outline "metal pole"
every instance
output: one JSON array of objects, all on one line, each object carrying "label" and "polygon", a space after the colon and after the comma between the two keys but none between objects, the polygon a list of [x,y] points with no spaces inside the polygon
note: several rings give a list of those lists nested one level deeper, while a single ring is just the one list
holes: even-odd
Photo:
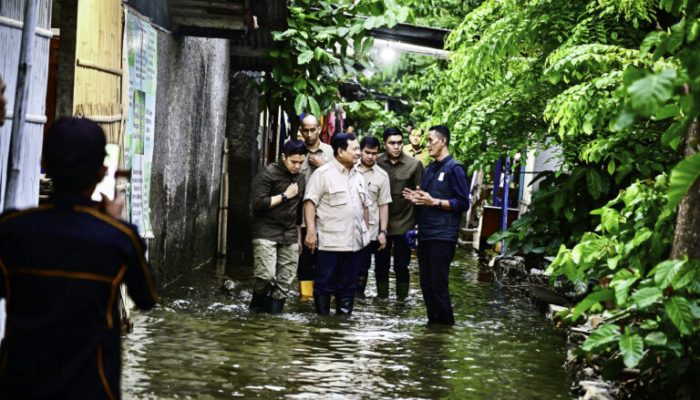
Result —
[{"label": "metal pole", "polygon": [[498,193],[500,186],[502,164],[501,159],[498,159],[495,164],[494,178],[493,191],[493,206],[497,207],[501,205],[501,200]]},{"label": "metal pole", "polygon": [[[503,173],[504,177],[503,182],[503,202],[502,213],[501,228],[504,232],[507,230],[508,214],[509,181],[510,163],[510,157],[506,157],[505,162]],[[506,247],[505,240],[502,241],[501,255],[504,255],[506,252]]]},{"label": "metal pole", "polygon": [[25,131],[26,117],[28,110],[29,91],[31,83],[31,76],[37,20],[37,11],[39,0],[26,0],[25,4],[24,21],[21,43],[13,118],[10,139],[10,146],[8,158],[8,164],[7,185],[4,205],[5,209],[17,208],[20,204],[21,194],[20,172],[22,159],[21,154],[23,138],[22,136]]}]

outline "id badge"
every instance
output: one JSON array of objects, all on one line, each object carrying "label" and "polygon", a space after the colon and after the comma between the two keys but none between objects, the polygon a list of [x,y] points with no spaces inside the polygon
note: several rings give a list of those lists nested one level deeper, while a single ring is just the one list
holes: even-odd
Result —
[{"label": "id badge", "polygon": [[439,182],[442,182],[444,179],[445,172],[444,174],[444,172],[440,172],[438,179]]}]

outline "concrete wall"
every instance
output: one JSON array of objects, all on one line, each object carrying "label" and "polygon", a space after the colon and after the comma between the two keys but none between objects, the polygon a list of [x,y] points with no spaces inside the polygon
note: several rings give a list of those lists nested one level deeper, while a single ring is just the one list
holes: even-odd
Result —
[{"label": "concrete wall", "polygon": [[218,215],[222,152],[225,133],[229,82],[229,45],[228,40],[180,37],[158,32],[158,79],[151,203],[153,225],[155,237],[149,244],[150,258],[159,275],[159,281],[166,284],[185,272],[216,257]]},{"label": "concrete wall", "polygon": [[228,242],[228,258],[230,265],[235,265],[249,261],[252,256],[252,243],[251,232],[252,212],[250,206],[250,194],[252,179],[258,171],[260,147],[257,138],[260,125],[260,114],[258,104],[259,93],[255,81],[260,77],[259,73],[236,71],[231,72],[228,106],[227,136],[229,140],[229,181]]}]

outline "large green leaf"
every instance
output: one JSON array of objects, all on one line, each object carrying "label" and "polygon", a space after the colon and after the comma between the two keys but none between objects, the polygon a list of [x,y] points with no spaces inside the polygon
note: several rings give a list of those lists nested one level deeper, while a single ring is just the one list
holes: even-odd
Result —
[{"label": "large green leaf", "polygon": [[693,316],[690,304],[686,298],[678,296],[671,296],[665,303],[665,312],[681,334],[682,335],[690,335],[693,330]]},{"label": "large green leaf", "polygon": [[321,115],[321,111],[320,107],[318,103],[314,97],[309,96],[308,99],[308,103],[310,108],[310,112],[314,115],[316,116],[320,116]]},{"label": "large green leaf", "polygon": [[673,280],[676,275],[681,269],[686,262],[685,260],[677,260],[666,260],[658,264],[650,273],[654,273],[654,280],[657,286],[664,288],[670,286]]},{"label": "large green leaf", "polygon": [[663,296],[662,292],[659,288],[655,287],[649,287],[638,290],[632,294],[632,300],[640,310],[648,307],[656,302],[661,300]]},{"label": "large green leaf", "polygon": [[303,94],[298,94],[296,98],[294,103],[295,111],[298,115],[302,114],[305,110],[307,103],[307,96]]},{"label": "large green leaf", "polygon": [[700,176],[700,153],[697,153],[681,161],[671,172],[670,183],[668,193],[668,206],[671,208],[675,208],[681,201],[693,184],[697,181]]},{"label": "large green leaf", "polygon": [[572,314],[572,319],[575,320],[579,318],[580,316],[594,305],[599,303],[605,301],[609,300],[613,298],[613,291],[609,289],[603,289],[601,290],[595,291],[582,300],[579,304],[574,307]]},{"label": "large green leaf", "polygon": [[305,64],[309,63],[314,57],[314,52],[311,50],[306,50],[299,54],[298,58],[297,59],[298,64],[302,65]]},{"label": "large green leaf", "polygon": [[609,190],[609,185],[607,179],[603,178],[599,172],[593,169],[586,169],[586,177],[587,187],[588,191],[594,199],[598,199]]},{"label": "large green leaf", "polygon": [[647,345],[660,347],[661,346],[665,346],[668,341],[666,334],[660,331],[652,332],[645,336],[644,341]]},{"label": "large green leaf", "polygon": [[624,364],[629,368],[633,368],[637,366],[644,353],[644,344],[643,340],[639,335],[626,333],[619,340],[619,347],[623,357]]},{"label": "large green leaf", "polygon": [[591,334],[584,342],[581,347],[585,351],[589,352],[595,349],[597,349],[615,342],[620,338],[620,329],[618,326],[611,324],[606,324],[601,326],[591,333]]},{"label": "large green leaf", "polygon": [[657,74],[650,74],[632,83],[627,89],[632,107],[641,114],[648,117],[654,114],[673,95],[674,83],[678,73],[673,69],[666,69]]},{"label": "large green leaf", "polygon": [[301,78],[296,80],[293,87],[295,91],[300,92],[302,92],[306,90],[307,86],[307,82],[305,79]]}]

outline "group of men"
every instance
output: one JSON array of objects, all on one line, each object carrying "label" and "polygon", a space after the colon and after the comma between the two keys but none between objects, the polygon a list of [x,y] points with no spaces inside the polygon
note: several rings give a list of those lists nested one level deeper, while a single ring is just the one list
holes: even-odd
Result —
[{"label": "group of men", "polygon": [[449,268],[456,247],[461,215],[470,205],[465,171],[449,154],[450,131],[444,126],[430,127],[427,142],[427,153],[433,161],[424,169],[423,159],[405,153],[403,132],[394,126],[383,131],[383,154],[379,139],[369,136],[360,141],[351,133],[334,134],[329,145],[320,141],[318,119],[310,114],[301,120],[300,131],[303,141],[291,139],[284,144],[280,161],[265,168],[254,180],[252,204],[255,216],[253,234],[255,284],[250,308],[255,311],[282,312],[286,298],[290,295],[296,270],[302,297],[313,297],[316,312],[321,315],[330,314],[333,296],[337,314],[352,314],[355,298],[364,296],[372,258],[374,254],[377,297],[389,298],[389,278],[392,261],[396,279],[395,292],[397,300],[405,300],[409,293],[411,248],[409,239],[417,227],[419,275],[429,323],[453,325],[454,319],[448,287]]}]

